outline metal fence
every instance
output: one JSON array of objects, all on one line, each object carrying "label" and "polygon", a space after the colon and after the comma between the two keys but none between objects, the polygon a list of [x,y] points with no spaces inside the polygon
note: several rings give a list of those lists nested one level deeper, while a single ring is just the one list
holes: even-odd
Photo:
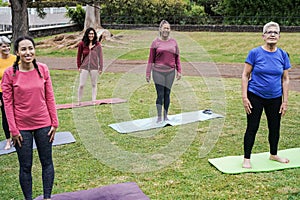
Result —
[{"label": "metal fence", "polygon": [[[65,7],[54,7],[52,8],[44,8],[44,12],[48,14],[63,13],[67,12]],[[7,14],[11,15],[11,7],[0,7],[0,13],[3,14]],[[37,12],[35,8],[28,8],[28,14],[37,15]],[[71,8],[73,8],[72,6]]]},{"label": "metal fence", "polygon": [[12,25],[2,24],[0,24],[0,32],[7,31],[11,31],[12,29]]},{"label": "metal fence", "polygon": [[[66,18],[65,15],[67,11],[65,7],[60,7],[58,8],[44,8],[44,12],[47,13],[45,18],[43,19],[39,17],[38,18],[37,12],[35,8],[28,8],[29,28],[36,28],[41,27],[56,26],[60,25],[71,24],[71,23],[70,19]],[[9,7],[0,7],[0,32],[10,31],[12,30],[11,15],[11,8]]]}]

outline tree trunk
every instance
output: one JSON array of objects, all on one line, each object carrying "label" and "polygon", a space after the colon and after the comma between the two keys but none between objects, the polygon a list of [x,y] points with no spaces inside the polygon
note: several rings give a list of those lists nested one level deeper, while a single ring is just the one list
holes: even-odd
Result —
[{"label": "tree trunk", "polygon": [[29,35],[29,23],[27,7],[27,0],[12,0],[10,1],[11,5],[12,21],[12,33],[13,41],[15,41],[18,37],[26,35]]},{"label": "tree trunk", "polygon": [[94,28],[95,30],[102,29],[100,19],[100,7],[99,3],[95,4],[91,5],[93,6],[87,5],[86,8],[86,12],[85,19],[84,30],[85,30],[90,27]]}]

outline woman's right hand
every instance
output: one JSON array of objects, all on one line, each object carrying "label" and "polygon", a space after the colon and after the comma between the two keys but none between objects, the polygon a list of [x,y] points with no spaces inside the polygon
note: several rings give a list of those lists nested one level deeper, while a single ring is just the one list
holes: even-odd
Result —
[{"label": "woman's right hand", "polygon": [[245,97],[244,96],[243,101],[244,108],[247,114],[251,114],[251,111],[252,107],[251,103],[247,97]]},{"label": "woman's right hand", "polygon": [[149,84],[150,80],[150,77],[146,77],[146,80]]},{"label": "woman's right hand", "polygon": [[23,138],[21,134],[19,134],[17,135],[12,137],[14,147],[15,145],[16,147],[16,143],[19,147],[22,147],[21,141],[22,143],[23,139]]}]

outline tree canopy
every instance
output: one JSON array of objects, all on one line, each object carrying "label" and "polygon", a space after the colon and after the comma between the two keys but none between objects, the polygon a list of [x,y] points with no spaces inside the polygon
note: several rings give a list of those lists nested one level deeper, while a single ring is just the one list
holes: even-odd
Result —
[{"label": "tree canopy", "polygon": [[222,16],[227,17],[229,16],[240,17],[241,22],[238,23],[243,24],[263,24],[271,20],[279,23],[285,25],[299,25],[300,10],[299,9],[300,4],[300,0],[285,0],[281,1],[275,0],[267,0],[269,1],[261,0],[221,0],[220,3],[219,12]]},{"label": "tree canopy", "polygon": [[[29,32],[27,7],[33,8],[37,8],[40,17],[44,17],[46,13],[43,12],[43,8],[50,7],[59,7],[83,5],[100,5],[101,9],[101,19],[109,21],[111,23],[124,23],[123,19],[126,17],[134,24],[140,23],[145,24],[151,24],[158,23],[161,19],[165,19],[174,24],[220,24],[255,25],[262,25],[269,21],[275,21],[282,25],[289,25],[300,26],[300,0],[284,0],[280,1],[276,0],[192,0],[62,0],[11,0],[13,28],[13,37],[19,34],[24,34]],[[217,16],[217,18],[212,17]]]}]

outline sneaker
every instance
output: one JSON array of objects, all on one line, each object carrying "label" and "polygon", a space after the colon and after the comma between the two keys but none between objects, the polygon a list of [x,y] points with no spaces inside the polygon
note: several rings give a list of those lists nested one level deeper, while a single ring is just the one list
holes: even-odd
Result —
[{"label": "sneaker", "polygon": [[213,113],[212,110],[208,109],[206,109],[202,112],[205,114],[207,114],[211,115]]}]

